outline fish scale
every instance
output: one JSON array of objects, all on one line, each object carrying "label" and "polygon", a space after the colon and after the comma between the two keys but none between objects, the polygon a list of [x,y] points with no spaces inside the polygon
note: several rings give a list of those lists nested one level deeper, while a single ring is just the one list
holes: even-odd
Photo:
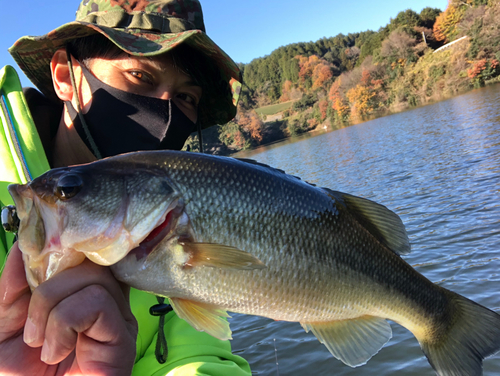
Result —
[{"label": "fish scale", "polygon": [[[365,265],[367,275],[373,274],[368,262],[362,263],[368,250],[359,245],[361,239],[354,225],[354,232],[339,228],[340,237],[333,232],[337,210],[333,201],[313,187],[294,178],[280,179],[279,183],[269,184],[268,169],[255,165],[243,174],[239,165],[228,165],[223,172],[214,164],[200,159],[197,163],[183,164],[181,160],[173,160],[170,177],[186,202],[186,211],[191,221],[197,241],[229,245],[251,253],[268,266],[266,270],[250,272],[227,271],[204,268],[186,279],[186,287],[197,296],[207,297],[206,303],[229,307],[232,311],[270,316],[280,320],[299,321],[325,321],[347,317],[353,315],[333,306],[332,302],[338,301],[345,305],[346,296],[340,296],[344,290],[351,301],[348,303],[354,307],[367,306],[365,294],[359,294],[363,303],[358,303],[353,288],[342,288],[348,269],[342,270],[340,265],[353,263],[354,268],[359,270]],[[262,290],[267,301],[260,305],[273,307],[272,303],[286,295],[289,303],[284,310],[289,313],[278,316],[263,309],[253,313],[246,305],[252,306],[253,294]],[[222,185],[207,183],[214,181],[213,176],[224,178],[224,174],[232,177],[232,183],[224,186],[225,190],[253,183],[252,189],[238,192],[234,197],[222,194]],[[360,251],[342,259],[343,254],[338,251],[339,259],[328,259],[327,255],[346,242],[358,247]],[[323,288],[311,294],[310,281],[313,275],[320,278],[318,284]],[[217,288],[222,280],[228,280],[227,284],[245,288],[222,291]],[[316,303],[321,303],[325,296],[331,296],[331,302],[310,308],[311,298]],[[274,256],[282,248],[283,252],[279,261],[279,270],[271,267],[277,261]],[[261,217],[268,218],[270,223],[279,224],[277,228],[263,225]],[[309,239],[317,239],[310,248],[306,243],[306,238],[297,234],[308,234]],[[245,221],[242,227],[238,213],[244,213]],[[310,223],[307,219],[318,220],[322,218],[323,224]],[[225,228],[225,224],[233,224],[239,231]],[[217,289],[221,292],[215,297],[209,293]],[[287,256],[287,249],[294,254],[293,259]],[[340,276],[340,284],[331,274]],[[350,239],[345,239],[343,234],[351,234]],[[259,211],[263,213],[259,216],[255,215]],[[297,295],[305,297],[297,300]],[[368,310],[360,314],[372,313]],[[361,313],[356,311],[354,318]],[[286,280],[290,286],[281,282]],[[390,253],[388,257],[397,257]],[[378,254],[381,250],[373,250]]]},{"label": "fish scale", "polygon": [[[252,161],[182,152],[162,151],[131,153],[85,165],[53,170],[27,185],[9,186],[21,219],[20,248],[42,256],[62,252],[69,257],[76,252],[83,252],[90,258],[110,267],[117,278],[133,287],[167,297],[178,315],[196,328],[221,339],[232,338],[225,311],[265,316],[272,319],[300,322],[306,331],[311,331],[335,357],[352,367],[365,364],[392,336],[387,318],[402,325],[415,335],[430,363],[439,375],[482,375],[482,359],[494,353],[500,348],[500,315],[459,295],[435,285],[417,272],[400,257],[411,250],[405,229],[398,216],[383,206],[368,200],[328,189],[316,187],[284,172]],[[67,199],[58,198],[59,181],[70,175],[80,186],[68,187],[75,197]],[[26,271],[38,277],[47,275],[27,259]],[[60,236],[61,244],[48,248],[40,241]],[[73,244],[72,238],[78,238],[81,243]]]}]

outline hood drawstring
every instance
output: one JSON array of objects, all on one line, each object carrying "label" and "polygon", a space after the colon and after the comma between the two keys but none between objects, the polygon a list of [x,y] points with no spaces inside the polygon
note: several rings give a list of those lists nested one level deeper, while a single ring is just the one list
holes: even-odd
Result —
[{"label": "hood drawstring", "polygon": [[165,319],[165,315],[172,311],[174,309],[168,304],[164,303],[165,299],[164,297],[157,296],[158,304],[151,307],[149,311],[152,316],[159,316],[159,323],[158,334],[156,343],[155,354],[157,361],[161,364],[165,363],[167,359],[168,355],[168,349],[165,335],[164,330]]},{"label": "hood drawstring", "polygon": [[203,147],[203,143],[202,132],[201,125],[199,121],[197,121],[198,141],[199,139],[199,149],[200,153],[202,153],[204,152]]}]

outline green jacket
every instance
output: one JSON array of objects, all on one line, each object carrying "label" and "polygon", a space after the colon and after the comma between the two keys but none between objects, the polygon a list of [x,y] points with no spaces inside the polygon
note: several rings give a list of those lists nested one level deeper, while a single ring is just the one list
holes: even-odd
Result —
[{"label": "green jacket", "polygon": [[[139,324],[136,362],[132,374],[139,376],[152,375],[200,375],[235,376],[251,374],[249,364],[240,357],[232,354],[229,341],[221,341],[205,333],[198,332],[173,312],[166,315],[164,329],[168,347],[168,358],[166,364],[158,364],[155,355],[155,350],[159,319],[149,314],[149,307],[158,303],[155,296],[133,289],[130,298],[132,310]],[[7,190],[7,186],[12,183],[25,183],[50,169],[46,156],[22,91],[18,76],[13,67],[5,66],[0,72],[0,207],[14,203]],[[13,242],[13,235],[5,232],[0,227],[0,267],[3,266],[7,252]]]}]

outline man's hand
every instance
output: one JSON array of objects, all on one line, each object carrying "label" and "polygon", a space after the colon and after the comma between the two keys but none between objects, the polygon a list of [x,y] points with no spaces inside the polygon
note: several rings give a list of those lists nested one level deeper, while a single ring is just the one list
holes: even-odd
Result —
[{"label": "man's hand", "polygon": [[87,260],[76,267],[61,272],[39,286],[31,293],[27,283],[21,253],[16,242],[10,253],[0,280],[0,374],[26,375],[130,375],[134,362],[137,331],[137,323],[130,309],[128,298],[130,289],[122,285],[115,279],[108,268],[99,266]]}]

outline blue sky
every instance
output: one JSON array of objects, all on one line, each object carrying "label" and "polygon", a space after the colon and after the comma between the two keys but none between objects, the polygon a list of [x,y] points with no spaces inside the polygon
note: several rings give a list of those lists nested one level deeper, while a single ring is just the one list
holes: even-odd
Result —
[{"label": "blue sky", "polygon": [[[402,10],[411,9],[418,12],[428,6],[444,10],[447,4],[447,0],[324,0],[301,1],[297,0],[201,0],[208,35],[237,62],[249,63],[252,59],[270,54],[274,49],[291,43],[315,41],[323,37],[331,37],[341,33],[345,34],[368,30],[376,30],[385,25]],[[79,1],[67,0],[38,1],[32,0],[0,0],[2,16],[0,24],[0,68],[7,64],[17,67],[7,50],[19,37],[26,35],[42,35],[67,22],[74,20]],[[25,76],[20,74],[23,86],[31,85]]]}]

